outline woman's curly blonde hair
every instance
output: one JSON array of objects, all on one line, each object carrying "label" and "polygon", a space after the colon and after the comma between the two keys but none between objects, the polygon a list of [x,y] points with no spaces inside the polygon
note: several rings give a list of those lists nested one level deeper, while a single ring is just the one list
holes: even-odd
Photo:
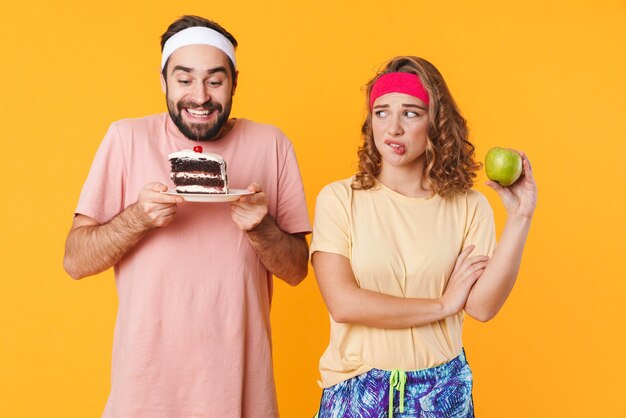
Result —
[{"label": "woman's curly blonde hair", "polygon": [[367,117],[362,127],[363,145],[358,149],[359,168],[351,187],[356,190],[367,190],[374,186],[381,167],[381,156],[374,143],[372,127],[372,111],[369,104],[372,87],[381,75],[393,72],[405,72],[415,74],[419,77],[429,96],[429,121],[428,136],[425,154],[426,162],[424,177],[433,192],[445,198],[454,196],[456,192],[465,192],[473,186],[473,181],[482,165],[474,161],[474,146],[469,142],[467,125],[451,95],[442,76],[435,66],[422,58],[410,56],[394,57],[366,86]]}]

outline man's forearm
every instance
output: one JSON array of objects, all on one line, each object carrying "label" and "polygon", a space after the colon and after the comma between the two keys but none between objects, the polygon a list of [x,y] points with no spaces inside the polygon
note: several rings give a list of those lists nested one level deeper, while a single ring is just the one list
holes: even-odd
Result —
[{"label": "man's forearm", "polygon": [[64,261],[64,268],[72,278],[77,279],[96,274],[106,270],[120,261],[122,257],[140,241],[146,232],[146,228],[133,218],[132,214],[134,203],[105,224],[82,224],[74,226],[67,237]]},{"label": "man's forearm", "polygon": [[257,254],[266,268],[274,275],[291,285],[297,285],[305,278],[308,272],[308,245],[303,235],[291,235],[281,230],[269,216],[265,216],[261,223],[251,230],[245,232],[248,239]]}]

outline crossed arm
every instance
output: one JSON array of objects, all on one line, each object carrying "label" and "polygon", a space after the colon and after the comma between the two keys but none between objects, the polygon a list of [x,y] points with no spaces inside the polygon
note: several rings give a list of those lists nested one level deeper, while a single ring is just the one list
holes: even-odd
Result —
[{"label": "crossed arm", "polygon": [[408,298],[393,296],[360,288],[354,276],[349,260],[341,255],[323,252],[314,252],[312,261],[322,296],[335,322],[358,324],[377,328],[400,329],[415,327],[438,321],[454,315],[464,309],[469,315],[483,322],[493,318],[502,306],[510,293],[518,273],[524,242],[531,222],[516,218],[508,221],[500,243],[491,259],[485,256],[469,256],[474,246],[467,247],[458,257],[454,268],[443,295],[438,298]]},{"label": "crossed arm", "polygon": [[393,296],[360,288],[355,279],[349,260],[342,255],[323,252],[314,252],[312,262],[322,295],[331,315],[336,322],[358,324],[376,328],[397,329],[410,328],[438,321],[459,312],[464,306],[472,286],[480,276],[488,263],[489,258],[484,256],[468,257],[475,246],[468,246],[458,257],[452,274],[442,297],[434,299],[420,298],[408,298]]}]

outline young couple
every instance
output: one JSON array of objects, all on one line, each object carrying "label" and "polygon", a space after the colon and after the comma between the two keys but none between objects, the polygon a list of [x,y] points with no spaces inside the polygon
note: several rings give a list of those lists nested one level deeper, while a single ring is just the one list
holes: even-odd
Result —
[{"label": "young couple", "polygon": [[[114,267],[119,303],[113,348],[111,391],[103,416],[138,418],[228,417],[269,418],[278,416],[272,366],[269,315],[273,275],[295,286],[307,276],[308,248],[305,235],[311,232],[300,174],[292,145],[278,128],[229,116],[238,78],[235,38],[217,23],[195,16],[184,16],[171,24],[161,38],[162,85],[169,113],[113,122],[99,148],[82,191],[67,240],[64,267],[76,280]],[[491,182],[508,212],[507,223],[496,247],[493,213],[485,197],[471,188],[478,168],[465,123],[439,71],[425,59],[410,56],[394,58],[366,84],[367,117],[362,128],[363,144],[358,152],[359,168],[354,177],[327,185],[318,195],[310,258],[331,319],[330,344],[320,360],[322,395],[317,417],[473,417],[472,378],[461,340],[464,313],[484,322],[492,318],[504,304],[515,282],[536,201],[536,187],[528,160],[523,153],[523,177],[507,188]],[[169,187],[168,153],[191,148],[200,140],[205,150],[222,155],[229,165],[229,180],[233,187],[247,187],[255,193],[229,204],[183,204],[183,198],[160,193]],[[312,416],[316,411],[302,411],[302,417]]]}]

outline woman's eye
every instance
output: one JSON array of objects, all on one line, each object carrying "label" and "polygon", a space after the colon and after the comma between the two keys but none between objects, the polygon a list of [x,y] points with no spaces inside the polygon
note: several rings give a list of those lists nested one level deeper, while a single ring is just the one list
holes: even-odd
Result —
[{"label": "woman's eye", "polygon": [[411,111],[407,111],[404,115],[410,118],[416,117],[420,115],[419,114],[415,112]]},{"label": "woman's eye", "polygon": [[380,118],[383,118],[387,116],[389,114],[385,111],[382,110],[375,112],[375,115]]}]

